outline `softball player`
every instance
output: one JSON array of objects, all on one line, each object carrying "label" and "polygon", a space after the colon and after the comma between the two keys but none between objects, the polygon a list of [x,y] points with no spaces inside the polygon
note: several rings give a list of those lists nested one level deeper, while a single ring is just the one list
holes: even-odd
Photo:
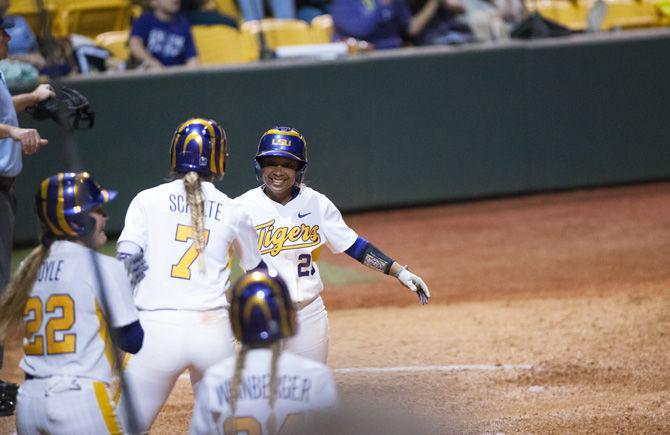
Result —
[{"label": "softball player", "polygon": [[295,311],[286,285],[274,270],[247,273],[233,286],[230,316],[233,332],[242,345],[238,355],[227,359],[208,369],[196,395],[196,402],[191,425],[191,434],[227,434],[234,433],[261,434],[292,433],[315,412],[334,411],[337,407],[337,395],[332,373],[326,366],[313,360],[280,350],[280,340],[295,334],[297,328]]},{"label": "softball player", "polygon": [[[226,158],[226,135],[215,121],[195,118],[184,122],[175,131],[171,146],[172,181],[141,192],[133,199],[127,211],[124,228],[118,240],[117,251],[121,257],[142,252],[148,266],[145,277],[135,288],[135,300],[146,335],[145,345],[139,353],[128,360],[124,371],[128,390],[134,397],[138,430],[148,431],[180,374],[188,369],[193,387],[197,386],[206,368],[234,354],[234,340],[228,324],[228,315],[225,291],[229,284],[230,268],[230,248],[235,247],[241,268],[249,270],[263,264],[256,247],[256,234],[250,219],[242,209],[211,183],[223,176]],[[125,404],[126,397],[121,395],[121,404]]]},{"label": "softball player", "polygon": [[[100,206],[116,197],[116,192],[103,189],[86,172],[80,173],[60,173],[43,180],[36,196],[36,209],[44,230],[40,245],[24,260],[14,278],[10,283],[0,306],[0,337],[4,338],[10,325],[22,317],[25,327],[24,356],[20,364],[27,378],[18,391],[16,421],[18,434],[52,433],[64,434],[122,433],[107,387],[111,379],[113,358],[107,319],[117,334],[121,349],[135,354],[142,345],[143,333],[131,295],[130,283],[123,264],[114,258],[94,252],[101,280],[96,274],[91,252],[106,242],[104,230],[107,218]],[[109,310],[105,318],[102,309],[102,291]]]},{"label": "softball player", "polygon": [[264,133],[260,140],[254,162],[257,179],[263,183],[260,187],[251,190],[235,199],[249,212],[258,233],[257,245],[266,264],[280,273],[287,283],[292,298],[296,305],[298,321],[301,326],[298,334],[287,341],[287,349],[318,361],[325,362],[327,358],[329,331],[327,313],[320,295],[323,287],[317,263],[321,249],[326,245],[334,253],[344,252],[368,267],[396,277],[404,285],[418,294],[421,303],[426,304],[431,294],[423,280],[387,256],[347,226],[335,205],[324,195],[302,184],[307,164],[305,139],[297,130],[287,127],[274,127]]}]

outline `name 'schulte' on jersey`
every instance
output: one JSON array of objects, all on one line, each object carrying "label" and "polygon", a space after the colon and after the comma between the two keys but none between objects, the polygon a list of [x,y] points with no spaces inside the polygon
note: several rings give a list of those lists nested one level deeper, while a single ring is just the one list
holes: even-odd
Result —
[{"label": "name 'schulte' on jersey", "polygon": [[268,198],[260,187],[247,192],[234,200],[240,203],[251,217],[257,232],[257,247],[265,262],[280,273],[288,285],[292,299],[296,302],[312,299],[320,293],[323,287],[317,263],[321,248],[325,245],[334,253],[340,253],[346,250],[355,242],[357,235],[343,220],[340,212],[327,197],[303,185],[298,195],[285,205],[280,204]]},{"label": "name 'schulte' on jersey", "polygon": [[[139,284],[135,298],[138,308],[152,310],[161,309],[209,310],[227,306],[224,293],[229,284],[231,248],[236,250],[242,268],[249,269],[257,266],[261,258],[256,248],[256,233],[249,217],[242,208],[208,182],[202,182],[204,227],[203,231],[205,247],[202,258],[197,252],[194,241],[196,235],[191,218],[191,211],[182,180],[177,180],[140,192],[132,201],[127,213],[124,229],[118,241],[132,241],[144,250],[148,266],[145,279]],[[204,271],[200,264],[204,260]]]}]

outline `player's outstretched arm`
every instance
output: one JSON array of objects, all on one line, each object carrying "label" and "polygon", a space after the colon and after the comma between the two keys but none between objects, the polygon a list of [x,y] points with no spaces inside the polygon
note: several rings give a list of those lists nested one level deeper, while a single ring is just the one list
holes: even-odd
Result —
[{"label": "player's outstretched arm", "polygon": [[359,236],[352,246],[344,252],[364,265],[380,272],[394,276],[406,287],[412,291],[417,293],[421,304],[426,304],[431,295],[428,288],[424,281],[417,275],[410,272],[406,266],[404,267],[386,255],[365,239]]}]

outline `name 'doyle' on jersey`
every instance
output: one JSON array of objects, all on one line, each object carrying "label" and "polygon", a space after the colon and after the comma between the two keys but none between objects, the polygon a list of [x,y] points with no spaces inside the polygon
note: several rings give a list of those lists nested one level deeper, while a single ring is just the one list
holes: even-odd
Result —
[{"label": "name 'doyle' on jersey", "polygon": [[286,227],[274,227],[275,220],[273,219],[255,227],[259,234],[258,241],[258,249],[262,255],[268,253],[272,256],[275,256],[284,250],[298,249],[310,247],[319,245],[321,241],[318,225],[310,226],[302,223],[300,226]]}]

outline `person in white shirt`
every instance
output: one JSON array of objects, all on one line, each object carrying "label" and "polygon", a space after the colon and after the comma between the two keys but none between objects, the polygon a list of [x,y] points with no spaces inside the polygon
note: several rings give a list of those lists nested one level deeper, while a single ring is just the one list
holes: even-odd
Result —
[{"label": "person in white shirt", "polygon": [[131,284],[123,263],[114,258],[92,251],[103,245],[107,239],[104,230],[107,218],[101,206],[116,197],[116,192],[103,189],[87,172],[77,173],[59,173],[42,181],[36,196],[36,210],[44,230],[40,243],[23,262],[7,288],[0,304],[0,339],[4,339],[10,326],[22,318],[25,327],[24,356],[20,363],[27,379],[18,391],[16,418],[17,433],[21,434],[48,433],[90,434],[95,433],[121,433],[122,429],[108,390],[115,361],[110,335],[113,331],[120,349],[135,354],[143,344],[143,332],[131,294]]},{"label": "person in white shirt", "polygon": [[179,377],[185,370],[189,370],[191,382],[195,389],[205,370],[216,362],[234,354],[234,340],[228,324],[228,303],[225,297],[231,270],[231,249],[235,249],[241,267],[246,270],[264,266],[256,247],[256,234],[250,218],[242,208],[214,186],[212,182],[223,177],[227,157],[225,132],[214,120],[193,118],[180,124],[174,134],[170,149],[172,180],[141,192],[133,199],[127,211],[124,227],[117,243],[117,255],[121,258],[142,254],[148,267],[144,279],[137,284],[134,297],[146,334],[145,345],[139,353],[126,361],[124,372],[127,387],[121,395],[120,404],[123,410],[128,400],[125,393],[132,394],[138,432],[148,431]]},{"label": "person in white shirt", "polygon": [[307,144],[301,133],[291,127],[274,127],[264,133],[260,140],[254,162],[257,179],[263,183],[260,187],[252,189],[235,199],[250,215],[258,233],[257,246],[266,264],[280,273],[286,282],[298,312],[297,316],[300,329],[296,336],[287,341],[287,349],[299,354],[325,363],[327,359],[329,332],[328,318],[320,293],[324,290],[317,262],[324,244],[334,253],[346,253],[363,264],[377,271],[394,276],[405,286],[417,294],[422,304],[427,303],[430,296],[429,289],[421,278],[390,258],[347,226],[336,206],[326,196],[302,184],[307,165]]},{"label": "person in white shirt", "polygon": [[298,327],[294,305],[291,300],[288,288],[276,271],[271,269],[267,271],[254,271],[246,274],[238,280],[231,290],[230,320],[234,334],[241,344],[239,353],[209,368],[196,393],[196,401],[190,428],[191,435],[209,434],[240,433],[259,434],[292,433],[325,413],[336,413],[338,408],[338,396],[331,370],[322,363],[282,350],[282,341],[294,335]]}]

